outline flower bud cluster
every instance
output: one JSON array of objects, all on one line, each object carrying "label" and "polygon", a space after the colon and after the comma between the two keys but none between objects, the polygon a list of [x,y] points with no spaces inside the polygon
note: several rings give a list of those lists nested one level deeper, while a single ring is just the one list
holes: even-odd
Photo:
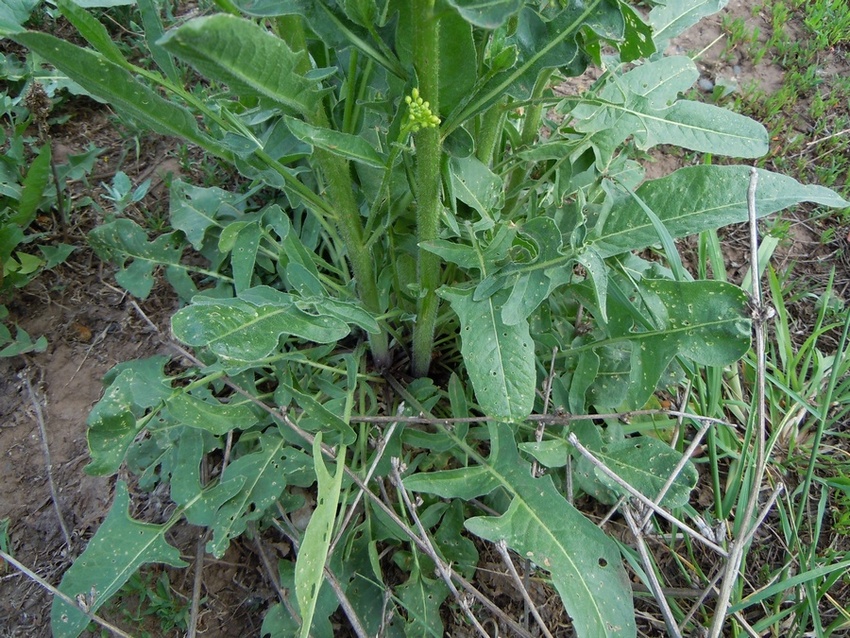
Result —
[{"label": "flower bud cluster", "polygon": [[424,100],[419,94],[418,88],[413,88],[410,96],[405,96],[405,101],[408,105],[409,110],[407,122],[407,127],[414,132],[424,128],[431,128],[439,126],[441,121],[439,117],[432,113],[429,102]]}]

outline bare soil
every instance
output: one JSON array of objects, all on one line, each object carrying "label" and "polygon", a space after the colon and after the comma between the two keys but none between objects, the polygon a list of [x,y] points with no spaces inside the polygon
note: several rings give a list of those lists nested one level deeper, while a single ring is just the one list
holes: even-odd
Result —
[{"label": "bare soil", "polygon": [[[114,283],[111,266],[101,264],[86,245],[84,233],[99,221],[94,209],[75,210],[76,217],[65,233],[78,248],[68,262],[38,279],[9,305],[14,319],[32,335],[46,335],[50,343],[46,352],[0,361],[0,521],[8,518],[11,554],[55,586],[74,557],[80,554],[110,508],[115,478],[87,476],[86,417],[102,392],[102,377],[115,363],[169,351],[155,332],[141,318],[135,303],[167,334],[168,319],[178,306],[167,285],[159,285],[145,302],[133,300]],[[72,103],[69,122],[51,128],[56,156],[80,152],[91,142],[105,149],[97,175],[74,187],[74,197],[89,196],[105,204],[101,182],[109,182],[115,170],[124,170],[136,184],[151,176],[155,186],[136,214],[160,214],[167,209],[167,180],[181,172],[176,143],[154,136],[122,138],[105,108],[90,102]],[[264,577],[254,546],[247,540],[235,543],[222,561],[207,561],[202,582],[204,601],[198,632],[205,637],[258,636],[262,611],[276,599]],[[705,79],[735,78],[742,87],[754,81],[769,93],[781,83],[782,69],[768,61],[754,67],[744,54],[723,55],[725,40],[719,15],[697,25],[671,45],[677,53],[701,52],[700,65]],[[43,588],[8,565],[0,565],[0,638],[49,636],[50,596]],[[800,219],[781,257],[789,263],[807,259],[803,277],[825,278],[824,259],[839,265],[838,292],[848,299],[850,264],[847,245],[822,245],[819,230]],[[743,270],[746,240],[731,229],[727,233],[730,274],[739,281]],[[174,599],[185,602],[191,599],[193,568],[169,572]],[[188,527],[176,531],[173,540],[189,564],[195,561],[199,530]],[[764,34],[769,26],[752,12],[757,0],[732,0],[724,13],[756,23]],[[647,168],[651,177],[670,173],[686,161],[678,154],[656,154]],[[491,574],[481,582],[503,598],[503,606],[522,609],[518,596]],[[151,636],[179,636],[183,633],[153,624],[144,626]],[[123,617],[122,609],[106,612],[112,620],[136,631]],[[652,622],[645,624],[644,635],[655,635]],[[502,571],[497,557],[490,572]],[[123,603],[129,612],[134,601],[127,598]],[[142,502],[155,509],[155,499]],[[61,529],[60,513],[69,536]],[[836,235],[843,240],[846,229]]]}]

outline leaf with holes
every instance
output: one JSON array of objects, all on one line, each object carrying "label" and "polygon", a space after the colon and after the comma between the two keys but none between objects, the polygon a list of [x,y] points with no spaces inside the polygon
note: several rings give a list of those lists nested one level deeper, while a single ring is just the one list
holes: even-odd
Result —
[{"label": "leaf with holes", "polygon": [[346,451],[344,446],[337,451],[338,462],[335,476],[329,473],[323,459],[321,431],[315,437],[313,447],[313,458],[318,483],[316,507],[305,530],[295,567],[295,590],[302,617],[302,623],[300,633],[301,638],[307,638],[310,632],[319,592],[324,580],[324,571],[334,527],[345,468],[344,462]]},{"label": "leaf with holes", "polygon": [[[510,496],[510,505],[501,516],[480,516],[466,520],[466,528],[477,536],[493,542],[503,541],[518,554],[551,573],[552,581],[573,621],[577,634],[582,637],[635,636],[636,631],[631,600],[631,590],[616,544],[576,509],[556,490],[551,477],[532,478],[530,464],[519,456],[511,428],[505,424],[491,424],[489,428],[491,454],[485,463],[474,470],[488,474],[490,481],[478,481],[478,497],[500,487]],[[451,498],[469,498],[472,493],[470,485],[459,481],[444,481],[441,476],[451,471],[455,477],[462,471],[473,471],[472,467],[461,470],[416,474],[404,479],[404,487],[416,491],[435,493]]]},{"label": "leaf with holes", "polygon": [[688,90],[697,80],[699,72],[691,59],[683,56],[665,58],[644,64],[608,81],[595,97],[588,97],[570,111],[575,129],[588,135],[589,142],[596,151],[598,164],[602,169],[609,164],[619,146],[630,136],[639,149],[646,150],[660,144],[673,144],[692,150],[746,158],[760,157],[768,151],[768,137],[766,129],[760,124],[742,115],[706,103],[677,99],[679,93]]},{"label": "leaf with holes", "polygon": [[[129,501],[127,486],[122,480],[116,484],[114,502],[106,519],[102,524],[84,552],[64,575],[59,590],[73,599],[83,601],[93,613],[114,595],[141,566],[147,563],[162,563],[177,567],[184,567],[188,564],[180,559],[180,552],[165,540],[165,535],[172,523],[161,525],[142,523],[131,518],[128,513]],[[76,638],[89,624],[90,620],[85,614],[56,597],[51,608],[51,627],[55,638]]]},{"label": "leaf with holes", "polygon": [[443,288],[438,292],[443,298],[448,300],[461,321],[461,351],[480,406],[488,416],[515,421],[523,419],[530,414],[533,407],[536,383],[534,348],[529,332],[528,322],[523,320],[509,326],[502,320],[501,309],[508,296],[507,291],[502,291],[482,301],[474,301],[472,289]]}]

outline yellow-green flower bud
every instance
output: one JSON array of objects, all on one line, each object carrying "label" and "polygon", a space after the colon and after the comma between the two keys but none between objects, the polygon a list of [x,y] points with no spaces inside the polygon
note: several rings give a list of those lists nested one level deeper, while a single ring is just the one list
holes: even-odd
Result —
[{"label": "yellow-green flower bud", "polygon": [[405,97],[405,101],[408,106],[408,113],[406,125],[411,131],[415,132],[423,128],[431,128],[439,126],[441,122],[440,118],[431,111],[429,102],[424,100],[420,95],[418,88],[413,88],[410,95]]}]

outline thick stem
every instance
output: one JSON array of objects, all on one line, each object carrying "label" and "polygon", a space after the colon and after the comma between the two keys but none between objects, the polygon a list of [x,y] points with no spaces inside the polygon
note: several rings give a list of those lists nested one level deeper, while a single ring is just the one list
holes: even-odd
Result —
[{"label": "thick stem", "polygon": [[[437,238],[441,211],[440,184],[441,145],[440,130],[434,126],[421,129],[416,135],[417,178],[417,235],[419,244]],[[418,276],[420,291],[413,337],[412,372],[416,377],[427,376],[430,367],[439,302],[436,291],[440,284],[441,264],[439,257],[420,248],[418,254]],[[413,14],[415,23],[413,49],[414,63],[418,78],[420,95],[429,102],[432,113],[439,114],[439,40],[438,19],[434,13],[434,0],[413,0]]]},{"label": "thick stem", "polygon": [[[342,157],[315,147],[312,160],[324,176],[327,183],[329,197],[340,236],[346,248],[360,299],[366,309],[374,315],[382,314],[375,269],[371,253],[365,246],[362,219],[354,194],[349,162]],[[293,50],[306,52],[306,40],[300,16],[285,16],[277,19],[277,26],[281,35]],[[387,333],[383,328],[379,334],[370,334],[369,338],[373,360],[380,369],[390,365],[390,357]],[[322,128],[331,128],[331,124],[321,104],[309,123]],[[297,72],[303,73],[309,70],[309,57],[306,54]]]}]

